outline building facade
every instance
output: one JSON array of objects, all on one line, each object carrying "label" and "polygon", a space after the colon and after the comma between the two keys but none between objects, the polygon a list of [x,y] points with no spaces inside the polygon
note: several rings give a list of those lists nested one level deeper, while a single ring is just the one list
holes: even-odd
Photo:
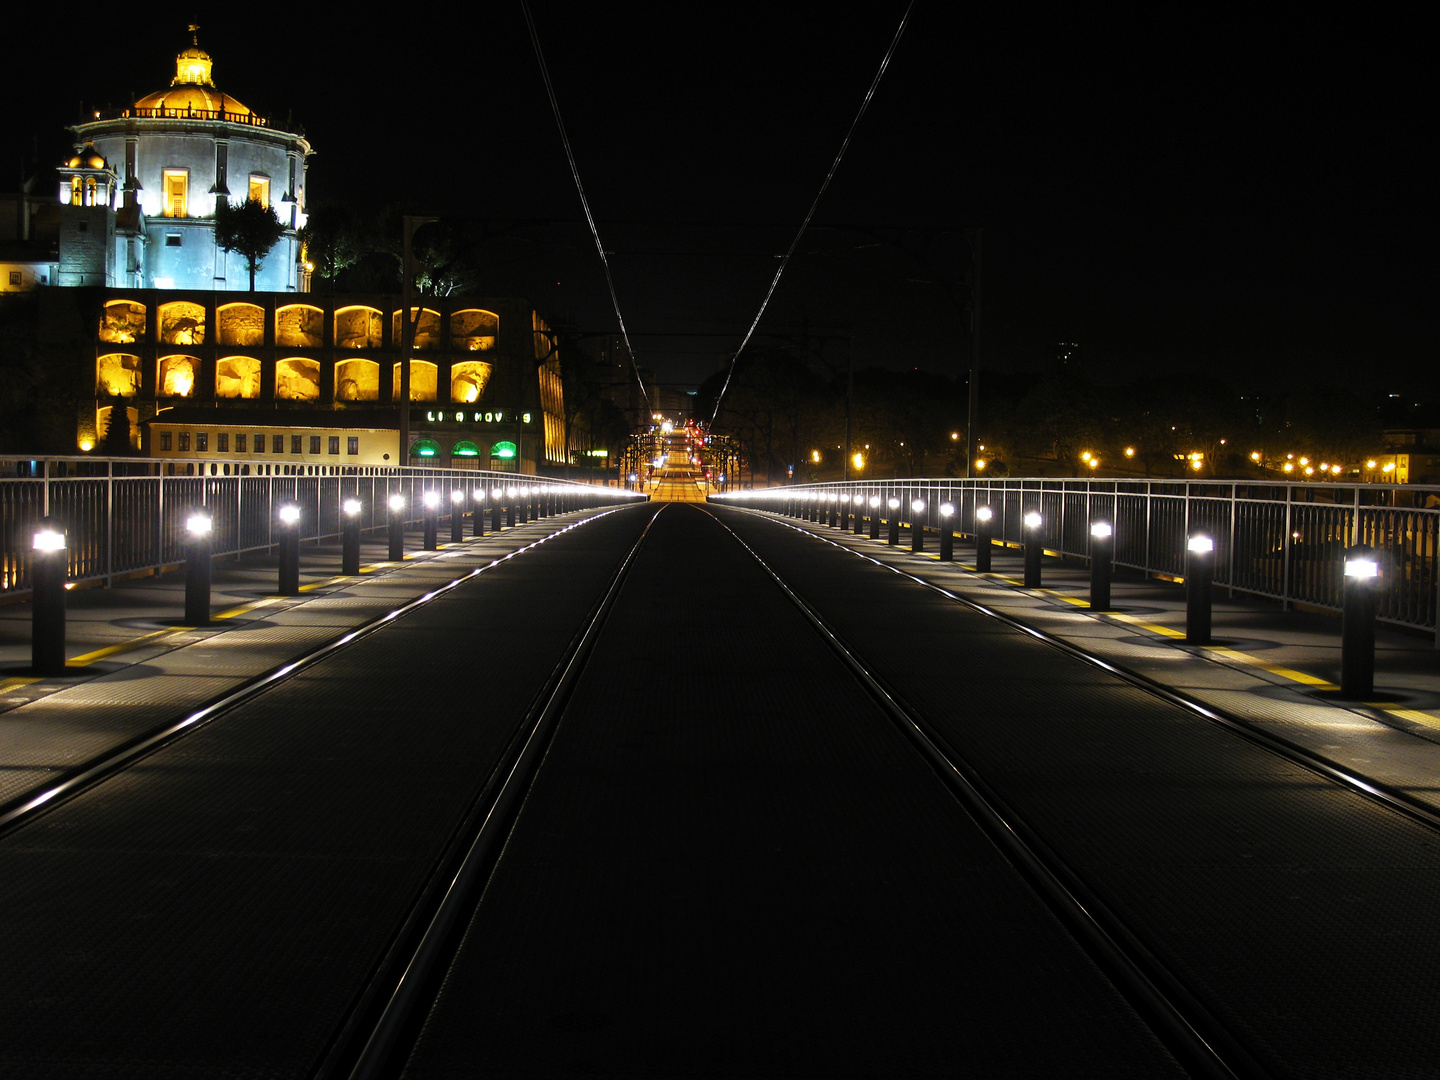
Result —
[{"label": "building facade", "polygon": [[302,134],[281,130],[214,85],[211,58],[193,42],[176,57],[176,72],[168,88],[139,98],[130,107],[74,125],[77,150],[59,169],[59,258],[54,283],[63,286],[105,285],[110,287],[235,291],[250,288],[246,263],[238,252],[223,252],[216,243],[216,206],[223,200],[235,206],[251,198],[274,210],[285,231],[256,274],[256,290],[300,292],[306,288],[298,233],[305,223],[305,171],[311,147]]}]

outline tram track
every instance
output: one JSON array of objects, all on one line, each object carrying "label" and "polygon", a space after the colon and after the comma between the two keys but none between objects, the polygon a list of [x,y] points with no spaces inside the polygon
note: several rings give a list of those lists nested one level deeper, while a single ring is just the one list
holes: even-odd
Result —
[{"label": "tram track", "polygon": [[167,718],[14,799],[0,803],[0,836],[23,827],[40,815],[89,790],[151,754],[260,695],[285,680],[383,628],[396,619],[421,608],[462,585],[581,526],[616,512],[612,509],[591,513],[481,566],[475,567],[384,613],[312,647],[300,655],[255,674],[228,691],[180,717]]},{"label": "tram track", "polygon": [[[1268,1076],[1249,1054],[1062,859],[944,738],[847,645],[814,606],[797,593],[769,563],[732,529],[702,507],[702,511],[740,547],[852,675],[855,685],[887,716],[969,816],[1094,961],[1105,971],[1191,1076],[1225,1078]],[[446,969],[459,962],[463,939],[456,928],[483,916],[481,895],[491,874],[498,872],[499,853],[523,808],[575,683],[650,531],[647,526],[569,651],[527,720],[500,771],[507,773],[504,786],[487,797],[462,865],[445,877],[451,882],[424,936],[405,963],[380,1019],[369,1030],[348,1032],[349,1041],[366,1043],[357,1054],[335,1053],[317,1075],[324,1080],[382,1080],[409,1075],[405,1066],[420,1033],[428,1025]],[[336,1068],[353,1059],[353,1067]]]}]

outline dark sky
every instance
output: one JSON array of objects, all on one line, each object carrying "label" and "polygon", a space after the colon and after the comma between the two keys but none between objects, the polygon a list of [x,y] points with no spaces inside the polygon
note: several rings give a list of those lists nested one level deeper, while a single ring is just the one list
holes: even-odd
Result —
[{"label": "dark sky", "polygon": [[[961,277],[970,258],[966,229],[984,227],[983,351],[987,367],[1040,371],[1062,341],[1078,342],[1085,372],[1110,382],[1186,369],[1209,371],[1241,387],[1275,391],[1300,380],[1357,381],[1360,389],[1440,396],[1435,332],[1434,70],[1421,28],[1377,9],[1336,17],[1291,7],[1162,13],[1134,7],[1122,17],[1012,5],[1003,13],[921,1],[760,331],[807,342],[827,361],[954,372],[962,359]],[[535,3],[532,11],[638,356],[665,382],[696,383],[736,348],[836,152],[906,8],[889,2],[842,14],[840,5],[676,5],[665,18],[629,13],[630,6]],[[199,18],[219,87],[281,123],[290,112],[312,140],[311,200],[348,197],[484,218],[496,235],[483,246],[493,293],[526,295],[546,313],[601,333],[616,328],[599,262],[586,230],[519,3],[448,8],[426,4],[400,23],[287,19],[260,27],[238,16]],[[32,17],[34,26],[11,37],[12,91],[0,117],[13,162],[36,145],[58,157],[80,105],[119,104],[168,84],[184,25]]]}]

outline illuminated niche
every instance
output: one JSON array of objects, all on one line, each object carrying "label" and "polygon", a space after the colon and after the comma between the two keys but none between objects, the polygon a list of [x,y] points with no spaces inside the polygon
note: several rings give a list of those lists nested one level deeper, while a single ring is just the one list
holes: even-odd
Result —
[{"label": "illuminated niche", "polygon": [[259,305],[237,302],[220,307],[217,312],[218,338],[220,344],[235,346],[260,346],[264,344],[264,311]]},{"label": "illuminated niche", "polygon": [[323,342],[323,314],[319,308],[298,304],[276,309],[276,345],[309,348],[319,348]]},{"label": "illuminated niche", "polygon": [[381,312],[377,309],[361,306],[338,309],[335,314],[335,347],[342,349],[376,349],[382,347],[383,322]]},{"label": "illuminated niche", "polygon": [[459,403],[475,403],[482,399],[493,369],[493,364],[476,361],[468,361],[452,364],[450,400]]},{"label": "illuminated niche", "polygon": [[275,398],[281,400],[313,401],[319,398],[320,364],[316,361],[300,358],[291,358],[277,362]]},{"label": "illuminated niche", "polygon": [[[410,309],[412,318],[418,310],[419,314],[414,333],[414,347],[417,351],[438,348],[440,341],[440,318],[438,312],[430,309],[420,309],[414,306]],[[392,339],[397,348],[402,343],[402,334],[401,313],[397,311],[392,315]]]},{"label": "illuminated niche", "polygon": [[355,359],[341,362],[336,365],[336,383],[335,398],[339,401],[368,401],[379,400],[379,364],[370,360]]},{"label": "illuminated niche", "polygon": [[492,312],[476,309],[468,309],[453,313],[450,318],[452,339],[454,348],[461,351],[489,351],[495,348],[498,331],[498,316]]},{"label": "illuminated niche", "polygon": [[[125,407],[129,422],[129,442],[132,449],[140,449],[139,415],[138,409],[133,407]],[[108,429],[112,414],[112,406],[104,406],[97,409],[96,418],[96,430],[102,440]]]},{"label": "illuminated niche", "polygon": [[234,356],[217,360],[215,397],[230,399],[259,399],[261,391],[261,363],[257,358]]},{"label": "illuminated niche", "polygon": [[143,338],[146,332],[146,308],[141,304],[125,300],[106,302],[101,316],[98,333],[99,339],[103,342],[125,344],[132,343]]},{"label": "illuminated niche", "polygon": [[[438,370],[435,364],[423,361],[412,360],[410,368],[410,401],[437,401],[437,376]],[[401,369],[398,363],[393,365],[392,378],[392,401],[401,401]]]},{"label": "illuminated niche", "polygon": [[182,355],[172,355],[159,359],[156,397],[189,397],[193,395],[200,371],[200,362],[198,358]]},{"label": "illuminated niche", "polygon": [[97,396],[110,396],[133,397],[138,393],[141,380],[140,361],[138,356],[128,354],[115,353],[102,356],[97,360]]},{"label": "illuminated niche", "polygon": [[201,345],[205,339],[205,308],[201,305],[186,301],[178,301],[161,305],[158,310],[160,327],[160,343],[175,345]]}]

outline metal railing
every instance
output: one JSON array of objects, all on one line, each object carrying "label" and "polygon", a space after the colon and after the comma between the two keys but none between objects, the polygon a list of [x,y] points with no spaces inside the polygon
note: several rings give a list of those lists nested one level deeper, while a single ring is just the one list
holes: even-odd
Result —
[{"label": "metal railing", "polygon": [[723,497],[732,502],[786,512],[787,501],[815,494],[881,499],[881,517],[888,517],[888,499],[899,498],[901,519],[908,524],[914,499],[926,502],[921,524],[938,527],[939,505],[953,505],[952,527],[959,533],[974,536],[976,507],[991,507],[993,538],[1011,545],[1023,542],[1022,513],[1040,510],[1045,549],[1063,557],[1088,559],[1091,522],[1106,519],[1114,528],[1114,563],[1154,575],[1179,578],[1184,574],[1186,539],[1195,532],[1207,532],[1215,542],[1214,583],[1230,590],[1338,611],[1341,605],[1344,549],[1362,543],[1376,550],[1381,568],[1378,618],[1394,624],[1437,631],[1437,585],[1440,581],[1440,506],[1440,489],[1407,485],[1258,482],[1200,482],[1115,479],[1010,479],[990,480],[916,480],[799,485],[734,493]]},{"label": "metal railing", "polygon": [[[289,501],[301,506],[301,542],[340,535],[341,502],[352,497],[360,499],[362,530],[388,524],[388,497],[399,492],[407,498],[406,521],[421,520],[423,492],[438,488],[442,493],[441,518],[450,514],[450,490],[464,491],[464,510],[496,505],[490,491],[524,487],[552,494],[568,494],[572,506],[634,500],[634,492],[510,473],[468,470],[293,465],[260,476],[209,461],[110,459],[87,457],[0,461],[6,475],[0,477],[0,595],[27,593],[31,586],[31,541],[38,523],[48,516],[67,532],[69,581],[101,581],[183,563],[186,515],[202,505],[212,512],[214,555],[237,555],[274,546],[277,509]],[[504,494],[498,504],[508,507],[512,500]],[[477,502],[476,491],[488,493]]]}]

